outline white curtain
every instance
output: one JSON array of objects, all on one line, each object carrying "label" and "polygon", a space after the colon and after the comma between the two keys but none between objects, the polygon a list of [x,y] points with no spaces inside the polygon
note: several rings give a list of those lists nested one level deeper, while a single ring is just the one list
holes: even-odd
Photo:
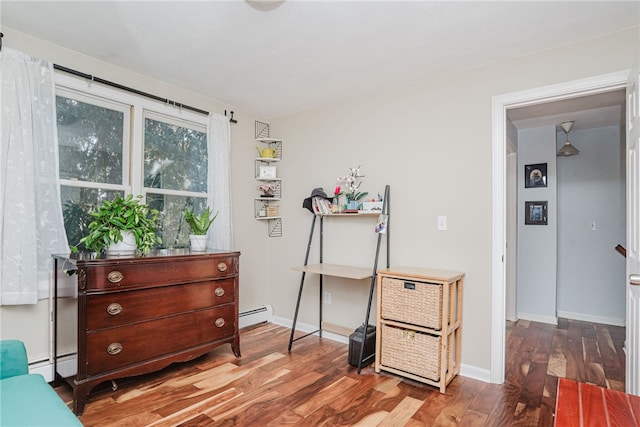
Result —
[{"label": "white curtain", "polygon": [[0,195],[0,305],[36,304],[39,299],[48,298],[52,263],[51,254],[69,252],[63,221],[58,182],[58,157],[55,112],[55,90],[52,64],[5,47],[0,53],[1,110]]},{"label": "white curtain", "polygon": [[231,160],[230,155],[230,125],[228,117],[210,112],[208,132],[208,149],[209,157],[208,188],[213,190],[209,192],[209,198],[208,203],[214,213],[219,212],[208,238],[208,248],[228,250],[232,249],[233,236],[232,231],[230,169]]}]

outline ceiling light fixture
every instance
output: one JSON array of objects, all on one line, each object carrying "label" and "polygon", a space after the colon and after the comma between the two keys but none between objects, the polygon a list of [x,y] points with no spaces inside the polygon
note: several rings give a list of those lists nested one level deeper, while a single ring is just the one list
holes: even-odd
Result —
[{"label": "ceiling light fixture", "polygon": [[557,156],[567,157],[579,154],[579,150],[573,146],[569,139],[569,133],[574,125],[574,121],[568,121],[560,124],[566,135],[566,141],[557,153]]},{"label": "ceiling light fixture", "polygon": [[247,4],[253,8],[260,11],[269,11],[273,10],[277,8],[283,4],[285,0],[245,0]]}]

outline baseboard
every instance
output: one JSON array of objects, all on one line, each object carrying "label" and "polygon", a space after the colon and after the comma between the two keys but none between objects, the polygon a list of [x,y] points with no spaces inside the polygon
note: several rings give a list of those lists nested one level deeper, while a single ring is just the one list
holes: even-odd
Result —
[{"label": "baseboard", "polygon": [[28,367],[29,374],[39,374],[43,376],[46,382],[51,382],[54,380],[53,373],[53,364],[48,361],[42,361],[40,362],[30,363]]},{"label": "baseboard", "polygon": [[273,309],[271,305],[266,305],[255,309],[244,311],[239,314],[239,328],[241,329],[250,326],[255,325],[260,323],[271,322],[273,317]]},{"label": "baseboard", "polygon": [[[460,375],[469,378],[481,381],[486,383],[490,383],[490,370],[479,368],[474,366],[461,363],[460,370]],[[349,344],[348,337],[331,333],[323,330],[323,338],[325,338],[345,344]],[[272,317],[272,323],[285,327],[291,328],[293,322],[289,319],[276,316]],[[296,329],[297,330],[304,333],[310,333],[318,328],[315,326],[299,322],[297,322]]]},{"label": "baseboard", "polygon": [[[58,358],[57,364],[57,368],[62,377],[70,377],[76,374],[77,364],[77,356],[73,353],[72,355],[62,356]],[[39,361],[30,363],[28,368],[30,374],[39,374],[43,376],[46,382],[54,382],[53,364],[47,360],[43,361]]]},{"label": "baseboard", "polygon": [[626,323],[625,319],[610,318],[608,317],[591,315],[579,313],[575,313],[562,311],[558,311],[557,315],[559,317],[573,320],[584,321],[603,324],[616,326],[620,326],[624,327]]},{"label": "baseboard", "polygon": [[556,325],[558,324],[557,317],[537,315],[538,314],[533,314],[518,312],[517,317],[519,319],[538,322]]},{"label": "baseboard", "polygon": [[474,366],[461,363],[460,368],[460,376],[462,376],[480,381],[487,383],[490,383],[490,371],[486,369],[479,368]]},{"label": "baseboard", "polygon": [[[327,331],[323,331],[323,337],[331,340],[345,344],[349,344],[349,338],[345,336],[340,335]],[[297,322],[296,326],[296,330],[305,333],[309,333],[314,331],[318,329],[318,327],[313,325],[307,324],[301,322]],[[277,325],[289,328],[291,328],[292,324],[292,320],[276,316],[273,316],[271,322]],[[319,334],[315,334],[316,336]]]}]

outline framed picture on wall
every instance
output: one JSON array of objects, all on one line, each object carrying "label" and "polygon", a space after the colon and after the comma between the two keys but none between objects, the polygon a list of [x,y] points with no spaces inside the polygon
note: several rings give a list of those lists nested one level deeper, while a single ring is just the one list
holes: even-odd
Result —
[{"label": "framed picture on wall", "polygon": [[525,204],[525,224],[530,225],[548,225],[547,213],[548,201],[526,201]]},{"label": "framed picture on wall", "polygon": [[275,179],[277,175],[275,166],[260,166],[259,170],[259,174],[258,178],[263,179]]},{"label": "framed picture on wall", "polygon": [[541,163],[535,164],[525,165],[525,188],[547,187],[547,163]]}]

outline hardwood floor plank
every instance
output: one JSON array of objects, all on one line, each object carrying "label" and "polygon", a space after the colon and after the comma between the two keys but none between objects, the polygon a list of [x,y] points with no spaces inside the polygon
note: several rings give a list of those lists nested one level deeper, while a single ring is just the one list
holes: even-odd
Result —
[{"label": "hardwood floor plank", "polygon": [[553,335],[549,359],[548,371],[548,375],[552,375],[558,377],[565,377],[567,374],[567,358],[566,354],[567,340],[567,331],[562,329],[557,328]]},{"label": "hardwood floor plank", "polygon": [[502,393],[502,388],[500,385],[494,384],[481,383],[480,388],[468,407],[471,411],[484,414],[488,416],[494,406],[496,401]]},{"label": "hardwood floor plank", "polygon": [[595,338],[583,337],[582,339],[584,359],[585,363],[595,363],[602,364],[602,358],[600,352],[599,347]]},{"label": "hardwood floor plank", "polygon": [[458,425],[462,427],[471,427],[484,426],[488,418],[488,414],[478,412],[471,410],[467,410],[464,414]]},{"label": "hardwood floor plank", "polygon": [[539,414],[538,422],[537,426],[542,427],[553,426],[554,422],[555,407],[556,403],[556,399],[555,397],[556,393],[554,390],[553,397],[544,396],[543,399]]},{"label": "hardwood floor plank", "polygon": [[[194,402],[179,402],[177,406],[159,408],[156,412],[159,414],[164,414],[162,418],[150,424],[149,427],[167,427],[175,425],[180,425],[194,419],[198,419],[207,409],[219,406],[236,398],[242,394],[240,390],[231,388],[203,399],[198,400]],[[209,422],[213,422],[211,418],[205,415]]]},{"label": "hardwood floor plank", "polygon": [[306,417],[321,407],[335,399],[343,393],[347,393],[359,383],[357,381],[347,377],[343,377],[323,389],[315,396],[313,400],[308,401],[294,408],[292,411],[304,417]]},{"label": "hardwood floor plank", "polygon": [[416,399],[407,396],[377,425],[381,427],[389,427],[404,426],[412,417],[417,410],[422,406],[423,402],[424,401]]},{"label": "hardwood floor plank", "polygon": [[[501,385],[489,384],[459,376],[450,383],[444,395],[436,388],[388,373],[375,374],[372,366],[366,367],[359,376],[355,368],[347,364],[348,345],[312,336],[296,342],[292,352],[286,352],[290,330],[273,324],[264,324],[241,331],[242,358],[236,358],[228,346],[222,346],[195,360],[170,366],[152,374],[118,380],[119,389],[113,392],[107,383],[98,386],[90,395],[81,421],[88,427],[133,426],[243,426],[302,426],[307,427],[340,425],[371,426],[387,423],[399,427],[436,426],[507,426],[526,425],[553,427],[558,378],[570,374],[605,381],[613,389],[623,389],[624,355],[620,355],[624,340],[624,328],[597,325],[560,319],[557,327],[529,321],[507,322],[506,383]],[[68,385],[64,384],[55,389],[69,405],[72,397]],[[590,353],[595,348],[599,351],[600,362]]]},{"label": "hardwood floor plank", "polygon": [[518,426],[537,426],[539,419],[540,407],[534,407],[518,401],[514,415],[513,420],[510,425],[513,427]]},{"label": "hardwood floor plank", "polygon": [[295,426],[303,424],[303,418],[289,410],[284,410],[276,417],[270,420],[265,417],[263,419],[264,425],[268,427]]},{"label": "hardwood floor plank", "polygon": [[510,383],[505,383],[501,389],[502,393],[498,396],[489,415],[486,425],[492,427],[502,427],[511,425],[513,421],[520,393],[520,387]]},{"label": "hardwood floor plank", "polygon": [[[371,413],[366,416],[359,421],[353,424],[353,427],[368,427],[377,426],[385,419],[389,412],[381,411],[377,411],[372,413]],[[397,426],[400,427],[409,427],[407,426]],[[424,426],[419,424],[418,426]]]},{"label": "hardwood floor plank", "polygon": [[522,403],[528,407],[539,407],[542,402],[543,393],[547,375],[547,365],[544,363],[531,362],[528,374],[522,385],[522,390],[519,398],[519,402]]}]

